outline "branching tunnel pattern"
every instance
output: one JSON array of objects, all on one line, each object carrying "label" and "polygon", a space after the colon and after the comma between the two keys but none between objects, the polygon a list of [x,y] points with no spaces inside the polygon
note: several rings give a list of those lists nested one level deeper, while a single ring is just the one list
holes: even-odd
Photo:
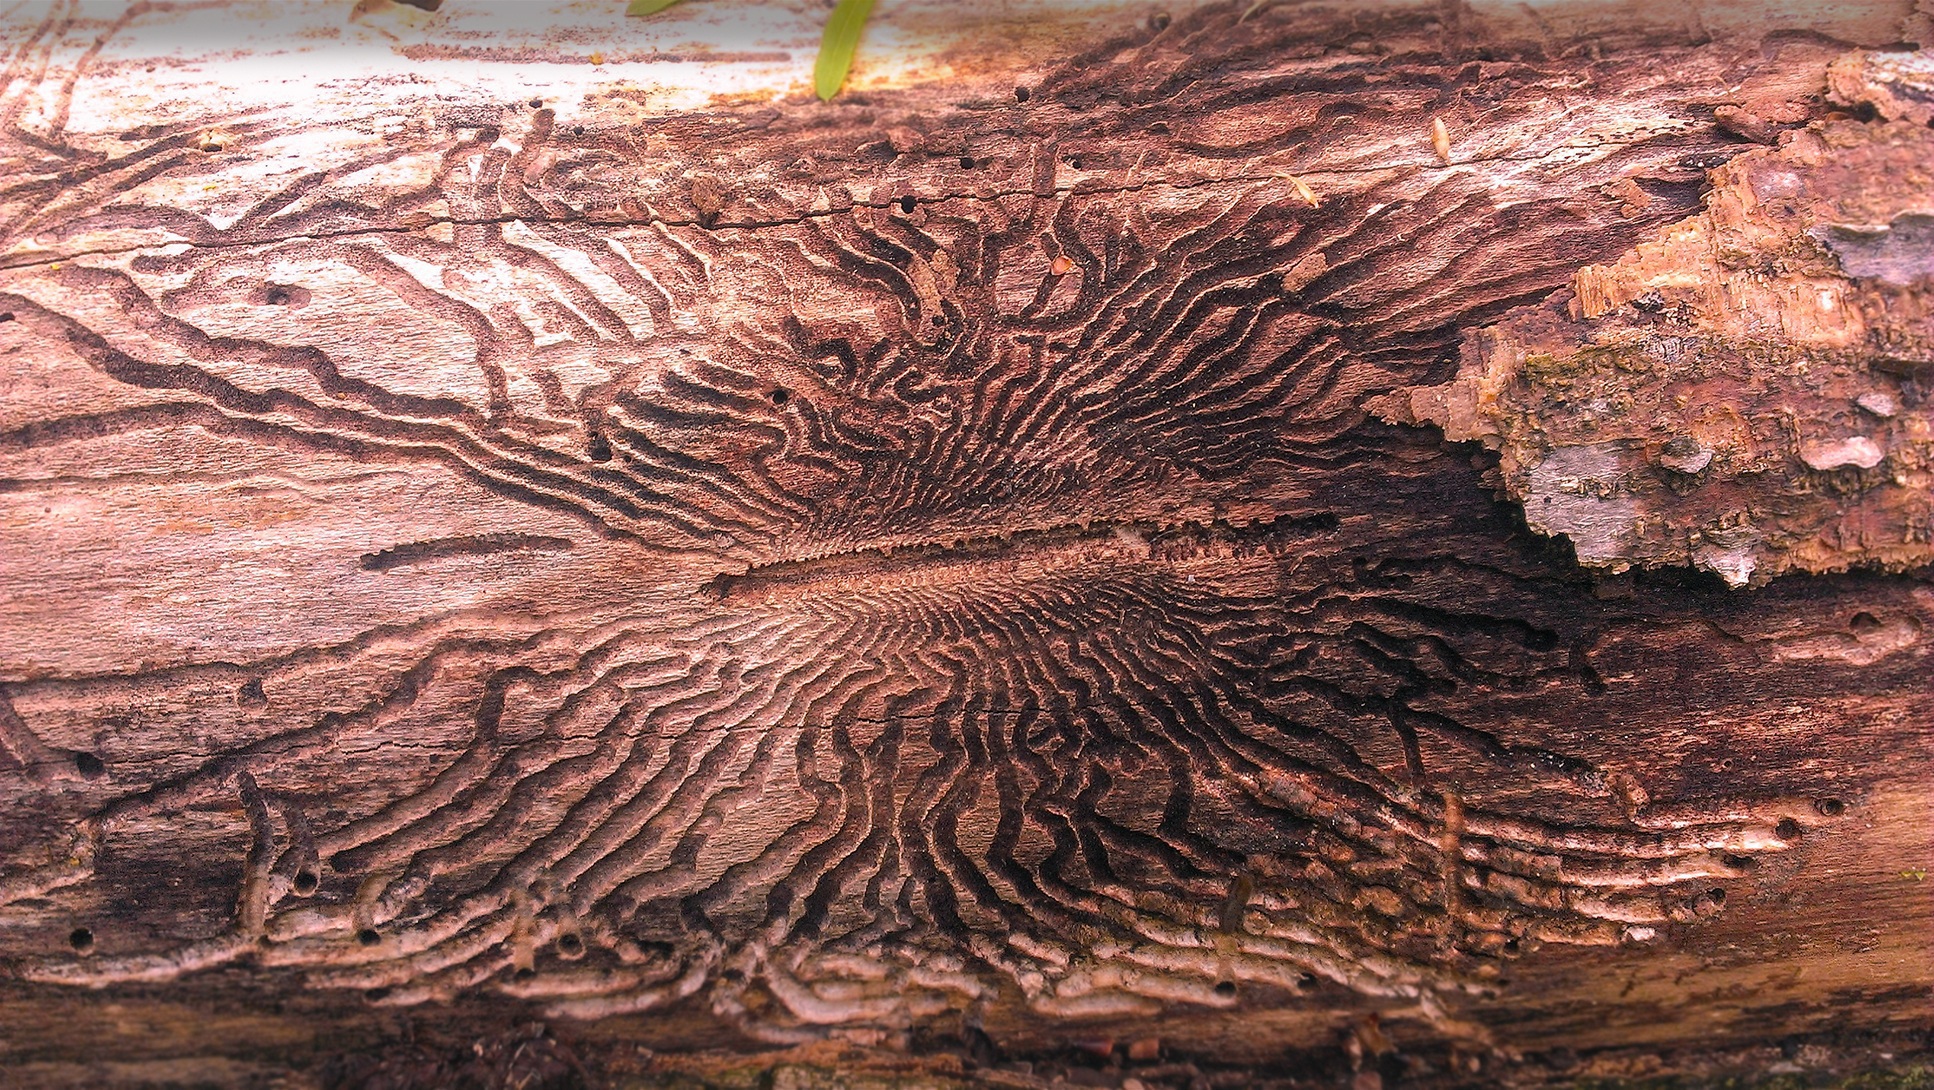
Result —
[{"label": "branching tunnel pattern", "polygon": [[[17,105],[62,93],[20,61],[69,33],[55,13],[6,70],[0,349],[50,376],[85,373],[108,394],[0,430],[6,493],[92,485],[63,467],[72,450],[130,435],[388,467],[433,467],[557,528],[372,546],[325,577],[353,581],[460,556],[539,565],[607,549],[611,594],[522,615],[454,609],[254,658],[12,680],[0,705],[6,827],[25,845],[0,862],[0,908],[34,936],[90,907],[96,925],[64,952],[8,950],[22,978],[98,985],[249,963],[400,1005],[489,988],[583,1018],[692,1001],[776,1041],[852,1024],[900,1027],[1016,992],[1038,1012],[1069,1016],[1284,1000],[1320,987],[1410,999],[1490,987],[1509,960],[1547,943],[1633,943],[1719,910],[1729,886],[1799,833],[1786,797],[1650,796],[1658,787],[1571,744],[1609,722],[1593,647],[1622,626],[1695,624],[1603,599],[1512,528],[1431,438],[1365,420],[1364,396],[1449,375],[1460,332],[1546,294],[1694,202],[1699,168],[1732,145],[1708,125],[1579,142],[1590,118],[1537,112],[1570,74],[1562,63],[1325,52],[1317,23],[1286,9],[1229,34],[1243,4],[1177,18],[1135,60],[1077,60],[1018,102],[913,111],[934,154],[898,154],[877,115],[818,123],[762,106],[624,127],[573,125],[523,103],[341,122],[341,162],[274,167],[287,117],[238,117],[143,135],[102,152]],[[197,885],[229,889],[199,934],[109,934],[169,895],[151,860],[165,838]],[[1418,118],[1461,111],[1465,146],[1509,149],[1441,165]],[[231,216],[181,198],[237,173],[273,180]],[[1654,94],[1655,64],[1604,78],[1593,101],[1610,112]],[[1653,202],[1634,216],[1603,190],[1636,174]],[[1389,41],[1423,33],[1420,14],[1366,15]],[[137,708],[106,728],[75,709]]]}]

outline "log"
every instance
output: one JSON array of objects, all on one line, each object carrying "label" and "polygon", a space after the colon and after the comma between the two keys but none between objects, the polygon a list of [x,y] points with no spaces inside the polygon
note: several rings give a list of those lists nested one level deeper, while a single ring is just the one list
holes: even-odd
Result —
[{"label": "log", "polygon": [[845,92],[822,104],[808,78],[822,10],[690,3],[638,20],[615,4],[362,4],[17,5],[0,13],[0,1057],[17,1086],[1301,1085],[1438,1086],[1752,1073],[1827,1077],[1934,1062],[1934,701],[1934,126],[1930,15],[1903,2],[1653,6],[1286,3],[881,4]]}]

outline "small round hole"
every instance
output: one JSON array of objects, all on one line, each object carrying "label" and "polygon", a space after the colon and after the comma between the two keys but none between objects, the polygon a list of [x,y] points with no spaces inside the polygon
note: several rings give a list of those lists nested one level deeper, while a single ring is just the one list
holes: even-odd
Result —
[{"label": "small round hole", "polygon": [[200,150],[209,153],[219,152],[223,149],[223,145],[215,141],[209,141],[204,143],[200,146]]},{"label": "small round hole", "polygon": [[557,937],[556,946],[560,956],[570,959],[581,957],[585,952],[585,946],[581,936],[574,932],[567,932]]},{"label": "small round hole", "polygon": [[1225,980],[1217,983],[1214,987],[1214,993],[1220,998],[1233,998],[1236,994],[1237,988],[1234,982]]},{"label": "small round hole", "polygon": [[947,323],[946,317],[937,314],[930,317],[930,324],[935,327],[944,327]]},{"label": "small round hole", "polygon": [[1849,623],[1850,628],[1856,632],[1871,632],[1880,628],[1881,624],[1872,613],[1865,611],[1855,612]]},{"label": "small round hole", "polygon": [[910,214],[914,212],[916,207],[916,199],[910,195],[906,195],[899,198],[899,204],[903,213]]},{"label": "small round hole", "polygon": [[237,699],[239,703],[247,705],[259,705],[267,703],[267,699],[263,679],[256,677],[248,680],[238,687],[237,694]]},{"label": "small round hole", "polygon": [[541,98],[532,98],[529,103],[530,108],[535,109],[541,108],[543,104]]},{"label": "small round hole", "polygon": [[1707,896],[1711,903],[1715,906],[1723,906],[1726,900],[1727,895],[1725,889],[1716,887],[1708,891]]},{"label": "small round hole", "polygon": [[1158,32],[1166,29],[1171,23],[1171,16],[1165,12],[1158,12],[1149,19],[1150,28]]},{"label": "small round hole", "polygon": [[1722,856],[1721,861],[1730,869],[1743,872],[1755,869],[1758,865],[1758,861],[1748,856],[1732,854]]},{"label": "small round hole", "polygon": [[1067,162],[1071,169],[1076,170],[1083,170],[1083,159],[1079,156],[1072,156],[1068,158]]},{"label": "small round hole", "polygon": [[1845,805],[1843,801],[1837,798],[1828,797],[1817,800],[1814,805],[1817,813],[1824,817],[1832,818],[1840,816],[1845,812]]},{"label": "small round hole", "polygon": [[583,136],[586,130],[582,124],[572,126],[572,134],[578,136]]},{"label": "small round hole", "polygon": [[85,927],[79,927],[71,931],[68,940],[70,947],[78,953],[85,954],[93,950],[95,943],[95,938],[91,930]]},{"label": "small round hole", "polygon": [[513,971],[512,975],[512,979],[519,982],[524,982],[533,979],[536,975],[534,970],[524,966]]},{"label": "small round hole", "polygon": [[1030,89],[1024,86],[1017,86],[1014,93],[1017,101],[1024,103],[1030,100],[1031,94]]},{"label": "small round hole", "polygon": [[376,946],[380,941],[380,934],[373,929],[365,928],[358,931],[356,937],[359,944],[365,947]]},{"label": "small round hole", "polygon": [[1779,820],[1775,827],[1776,834],[1783,840],[1793,840],[1800,836],[1803,828],[1795,818],[1787,817]]},{"label": "small round hole", "polygon": [[1315,987],[1318,982],[1318,978],[1312,973],[1308,972],[1304,972],[1298,975],[1296,982],[1299,989],[1306,990]]},{"label": "small round hole", "polygon": [[959,165],[961,169],[965,170],[974,168],[976,164],[975,160],[972,156],[962,155],[959,160]]},{"label": "small round hole", "polygon": [[609,441],[602,436],[594,434],[587,444],[587,453],[592,461],[602,463],[611,461],[613,455],[613,449]]},{"label": "small round hole", "polygon": [[291,298],[290,293],[283,288],[277,287],[269,290],[264,297],[265,304],[273,306],[283,306],[288,304]]},{"label": "small round hole", "polygon": [[319,878],[316,872],[307,868],[297,871],[292,880],[292,888],[297,895],[308,896],[316,892],[319,885]]},{"label": "small round hole", "polygon": [[105,772],[105,763],[96,755],[89,752],[76,752],[73,756],[73,762],[76,769],[81,775],[90,778],[98,777]]},{"label": "small round hole", "polygon": [[1521,941],[1515,937],[1511,937],[1506,939],[1502,945],[1503,951],[1507,954],[1514,955],[1519,953],[1521,949]]},{"label": "small round hole", "polygon": [[775,388],[769,395],[770,401],[775,405],[785,405],[789,400],[791,395],[785,388]]}]

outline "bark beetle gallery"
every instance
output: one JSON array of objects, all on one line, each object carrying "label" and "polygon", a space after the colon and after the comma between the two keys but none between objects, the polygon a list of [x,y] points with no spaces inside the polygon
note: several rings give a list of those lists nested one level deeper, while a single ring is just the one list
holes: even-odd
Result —
[{"label": "bark beetle gallery", "polygon": [[[221,965],[383,1006],[498,992],[575,1019],[692,1003],[766,1041],[909,1027],[1010,1009],[1060,1017],[1388,1002],[1451,1035],[1487,1035],[1465,1012],[1540,948],[1685,944],[1784,880],[1901,777],[1925,774],[1926,581],[1927,239],[1929,129],[1860,91],[1918,86],[1907,62],[1828,98],[1824,73],[1849,47],[1816,34],[1710,39],[1648,31],[1518,40],[1442,8],[1361,11],[1211,4],[1060,62],[1015,92],[930,87],[633,119],[622,102],[426,102],[398,81],[352,117],[254,111],[71,134],[70,102],[115,71],[37,61],[86,27],[61,8],[19,37],[0,82],[0,477],[8,603],[0,707],[0,940],[12,988],[184,980]],[[1775,163],[1783,131],[1842,150],[1884,145],[1908,198],[1884,225],[1885,273],[1812,269],[1893,298],[1886,352],[1841,345],[1836,397],[1888,399],[1871,478],[1830,478],[1837,510],[1880,510],[1785,579],[1737,591],[1683,566],[1706,554],[1638,544],[1704,495],[1669,422],[1608,435],[1543,421],[1590,397],[1488,401],[1498,420],[1460,432],[1447,414],[1476,339],[1702,320],[1637,288],[1578,315],[1573,280],[1698,216],[1708,172],[1742,155]],[[1618,500],[1634,532],[1577,557],[1524,524],[1525,482],[1418,422],[1432,420],[1524,461],[1591,442],[1680,467]],[[1754,396],[1810,397],[1788,367]]]}]

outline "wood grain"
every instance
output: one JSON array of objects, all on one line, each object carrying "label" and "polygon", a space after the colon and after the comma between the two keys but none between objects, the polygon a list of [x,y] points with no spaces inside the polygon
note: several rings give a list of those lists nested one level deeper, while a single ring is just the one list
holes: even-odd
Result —
[{"label": "wood grain", "polygon": [[[1861,1026],[1926,1025],[1930,755],[1933,592],[1924,571],[1796,576],[1743,592],[1691,571],[1595,576],[1490,494],[1495,458],[1377,418],[1366,401],[1454,377],[1462,342],[1697,211],[1708,172],[1756,145],[1713,117],[1729,105],[1782,130],[1824,121],[1827,66],[1867,37],[1582,18],[1242,3],[1179,7],[1029,69],[964,60],[948,81],[856,82],[835,103],[746,94],[654,113],[627,78],[585,62],[535,98],[420,91],[400,72],[312,101],[143,101],[142,5],[105,24],[63,5],[10,18],[0,101],[0,901],[1,998],[86,1018],[91,1003],[210,1003],[251,1025],[237,1040],[299,1056],[381,1032],[369,1010],[530,1012],[606,1038],[747,1042],[985,1040],[1018,1054],[1157,1022],[1221,1063],[1330,1048],[1372,1011],[1411,1055],[1767,1040],[1845,1018]],[[19,1059],[72,1059],[71,1026],[7,1015],[7,1046]],[[220,1053],[165,1033],[110,1032],[90,1045],[109,1055]]]}]

